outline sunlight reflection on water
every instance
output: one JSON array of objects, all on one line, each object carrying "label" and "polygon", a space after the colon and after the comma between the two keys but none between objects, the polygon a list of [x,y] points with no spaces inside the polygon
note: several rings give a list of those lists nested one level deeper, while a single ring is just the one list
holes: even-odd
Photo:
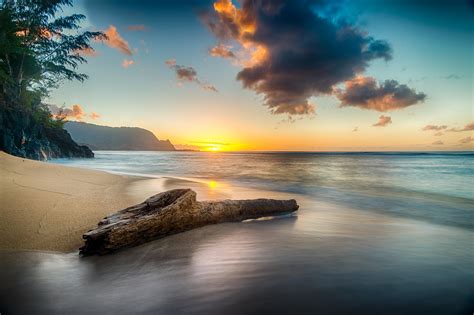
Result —
[{"label": "sunlight reflection on water", "polygon": [[[69,165],[132,173],[148,174],[153,176],[134,182],[127,192],[142,201],[158,191],[187,186],[195,190],[199,199],[295,198],[301,207],[295,215],[269,220],[254,220],[243,223],[228,223],[208,226],[152,242],[108,256],[80,258],[75,254],[0,251],[0,313],[149,313],[238,314],[247,313],[298,314],[469,314],[473,308],[474,277],[473,218],[472,196],[467,193],[474,186],[466,187],[472,180],[472,157],[451,157],[383,156],[323,156],[305,155],[293,157],[255,154],[231,155],[215,153],[211,156],[176,153],[98,153],[96,160],[56,161]],[[205,163],[208,158],[214,159],[211,167]]]}]

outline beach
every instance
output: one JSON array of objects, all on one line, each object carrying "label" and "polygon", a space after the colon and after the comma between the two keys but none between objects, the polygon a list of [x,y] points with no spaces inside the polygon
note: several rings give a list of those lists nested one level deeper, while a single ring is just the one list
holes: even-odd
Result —
[{"label": "beach", "polygon": [[117,174],[75,167],[71,167],[19,158],[0,152],[0,201],[0,250],[34,250],[74,252],[83,244],[82,235],[87,231],[94,228],[101,219],[112,213],[143,201],[149,197],[162,191],[177,188],[193,188],[198,194],[199,200],[227,199],[232,196],[244,198],[277,197],[274,193],[267,192],[259,193],[250,189],[241,189],[237,192],[225,186],[215,187],[218,183],[206,183],[170,177],[154,178],[140,176]]},{"label": "beach", "polygon": [[[292,313],[371,314],[465,314],[471,311],[474,278],[473,263],[472,199],[466,198],[456,174],[451,174],[451,182],[461,188],[437,186],[438,192],[392,188],[371,186],[372,177],[390,177],[391,182],[405,182],[404,175],[397,171],[397,165],[402,165],[410,177],[422,162],[430,173],[448,163],[452,169],[470,167],[472,156],[371,156],[264,154],[233,154],[134,152],[105,152],[96,152],[96,160],[53,160],[47,163],[25,160],[1,154],[2,180],[0,275],[0,312],[57,314],[72,313],[163,313],[224,314],[261,313],[284,314]],[[139,202],[160,191],[186,187],[196,190],[199,199],[292,198],[297,200],[300,208],[294,215],[211,225],[178,234],[104,256],[80,257],[77,250],[82,244],[81,235],[107,214]],[[313,170],[312,164],[331,174],[317,182],[313,173],[301,173],[298,169]],[[348,180],[343,166],[357,173],[358,179]],[[348,190],[347,184],[355,186],[360,190]]]},{"label": "beach", "polygon": [[82,234],[95,226],[101,218],[113,212],[143,200],[127,192],[127,186],[139,179],[137,177],[117,175],[103,172],[56,165],[15,157],[0,151],[0,184],[1,188],[0,219],[0,249],[42,250],[68,252],[77,250],[82,245]]}]

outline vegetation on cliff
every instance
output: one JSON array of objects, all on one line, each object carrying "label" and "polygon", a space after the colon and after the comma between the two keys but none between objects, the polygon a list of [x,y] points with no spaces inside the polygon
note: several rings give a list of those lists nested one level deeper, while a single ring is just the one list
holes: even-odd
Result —
[{"label": "vegetation on cliff", "polygon": [[77,67],[86,61],[81,52],[91,50],[90,41],[94,39],[106,39],[102,32],[80,32],[80,23],[86,17],[78,13],[68,16],[61,15],[63,6],[72,6],[72,0],[4,0],[0,5],[0,149],[14,155],[36,159],[43,159],[51,157],[94,157],[89,147],[77,145],[63,127],[65,117],[61,115],[52,115],[43,101],[50,91],[58,86],[63,80],[85,80],[87,75],[77,72]]}]

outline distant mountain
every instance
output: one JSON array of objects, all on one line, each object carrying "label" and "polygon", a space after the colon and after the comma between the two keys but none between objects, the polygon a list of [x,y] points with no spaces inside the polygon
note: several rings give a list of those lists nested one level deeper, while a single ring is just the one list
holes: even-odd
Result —
[{"label": "distant mountain", "polygon": [[134,127],[111,127],[79,122],[71,121],[66,123],[64,127],[70,134],[73,140],[80,144],[86,145],[93,150],[118,150],[169,151],[176,150],[169,140],[160,140],[151,132],[145,129]]}]

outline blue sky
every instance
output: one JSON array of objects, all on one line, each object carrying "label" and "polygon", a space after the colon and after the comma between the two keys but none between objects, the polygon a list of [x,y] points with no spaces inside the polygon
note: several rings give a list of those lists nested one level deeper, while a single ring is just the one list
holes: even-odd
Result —
[{"label": "blue sky", "polygon": [[[82,65],[80,69],[91,77],[85,83],[67,82],[52,94],[50,102],[68,107],[78,103],[88,113],[95,112],[100,115],[100,119],[81,118],[86,121],[111,126],[138,126],[151,130],[161,139],[169,139],[175,144],[198,146],[202,143],[223,143],[218,149],[227,150],[451,150],[473,149],[472,130],[460,131],[473,120],[472,97],[472,61],[473,11],[466,1],[452,2],[434,1],[428,6],[425,1],[360,1],[348,3],[342,2],[333,17],[342,16],[368,36],[388,42],[393,52],[389,61],[382,58],[371,60],[358,77],[373,77],[382,89],[382,81],[395,79],[399,85],[404,84],[417,95],[425,94],[424,99],[408,106],[384,112],[359,105],[340,107],[342,99],[334,94],[315,93],[306,99],[308,106],[315,108],[313,112],[302,114],[276,99],[276,108],[265,104],[264,97],[274,97],[271,91],[254,88],[243,88],[243,81],[235,79],[245,66],[235,59],[212,57],[208,51],[220,41],[201,20],[203,12],[213,12],[213,1],[135,1],[81,0],[65,12],[82,12],[88,17],[84,28],[106,31],[113,25],[121,38],[127,42],[133,55],[129,55],[102,43],[93,43],[98,55],[88,57],[88,64]],[[178,77],[178,69],[165,64],[165,60],[174,60],[183,70],[192,67],[196,75]],[[381,116],[390,117],[391,122],[381,127],[374,127]],[[448,126],[435,132],[421,130],[428,125]],[[204,89],[204,85],[213,85],[219,92]],[[125,68],[123,60],[132,60],[133,64]],[[238,48],[236,44],[242,38],[234,38],[233,48]],[[129,31],[130,26],[135,29],[144,26],[144,30]],[[333,87],[344,89],[344,81]],[[275,108],[283,111],[279,114],[271,113]],[[234,8],[241,9],[238,2],[233,2]]]}]

